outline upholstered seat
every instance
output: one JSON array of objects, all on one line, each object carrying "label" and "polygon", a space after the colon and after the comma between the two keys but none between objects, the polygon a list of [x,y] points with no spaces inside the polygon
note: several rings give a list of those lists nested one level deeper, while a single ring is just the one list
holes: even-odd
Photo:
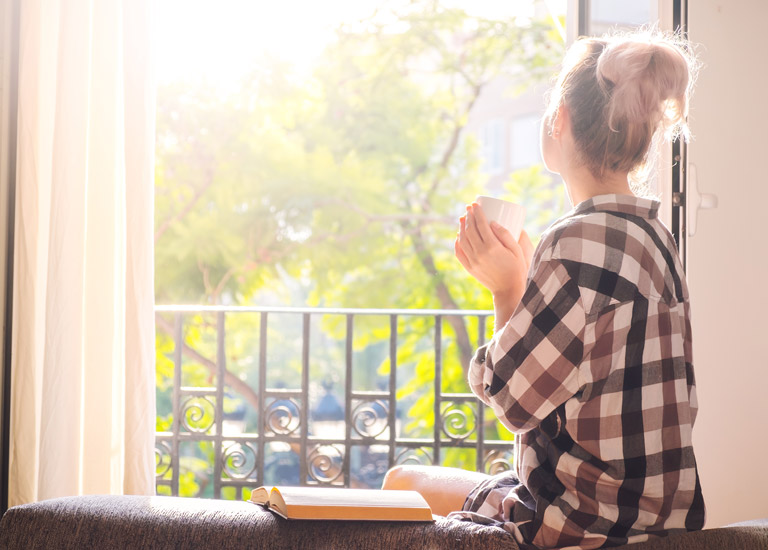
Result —
[{"label": "upholstered seat", "polygon": [[[434,524],[377,522],[320,522],[283,520],[250,503],[215,500],[127,496],[84,496],[55,499],[11,508],[0,521],[0,550],[72,549],[128,549],[237,549],[380,550],[519,550],[511,536],[501,529],[439,518]],[[765,550],[768,546],[768,520],[692,533],[625,547],[630,550]]]}]

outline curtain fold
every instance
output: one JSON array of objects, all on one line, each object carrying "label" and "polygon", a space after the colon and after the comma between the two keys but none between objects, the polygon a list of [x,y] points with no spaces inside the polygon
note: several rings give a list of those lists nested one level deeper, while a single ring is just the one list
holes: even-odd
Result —
[{"label": "curtain fold", "polygon": [[154,347],[153,238],[154,88],[152,0],[24,0],[21,8],[14,287],[9,505],[78,494],[154,494]]}]

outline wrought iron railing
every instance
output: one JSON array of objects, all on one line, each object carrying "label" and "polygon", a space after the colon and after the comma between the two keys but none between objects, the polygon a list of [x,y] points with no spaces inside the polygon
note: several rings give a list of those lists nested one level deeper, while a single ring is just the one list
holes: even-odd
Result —
[{"label": "wrought iron railing", "polygon": [[[485,342],[490,311],[367,309],[157,306],[156,313],[172,336],[173,378],[169,430],[156,433],[157,487],[160,494],[180,495],[185,446],[203,446],[209,450],[209,497],[243,499],[243,490],[266,484],[293,482],[304,485],[376,486],[388,467],[405,463],[440,464],[452,449],[471,449],[460,466],[493,474],[512,467],[512,438],[487,437],[489,425],[497,435],[492,413],[471,393],[444,392],[443,367],[445,348],[444,322],[459,319],[477,328],[476,343]],[[402,403],[410,398],[398,389],[400,371],[398,347],[404,319],[426,319],[433,333],[434,380],[431,388],[433,425],[414,437],[403,425],[417,420]],[[313,419],[310,407],[311,326],[315,317],[342,316],[345,323],[342,340],[344,345],[343,394],[338,400],[343,417],[329,420],[328,415]],[[251,389],[259,406],[250,430],[230,430],[232,411],[226,411],[225,402],[233,390],[226,381],[242,383],[227,370],[227,319],[237,314],[258,317],[258,341],[255,345],[258,379]],[[354,320],[363,316],[379,316],[388,320],[388,369],[381,387],[373,391],[356,389],[353,365]],[[283,314],[301,317],[301,368],[294,387],[270,387],[267,375],[270,321]],[[182,385],[185,349],[193,353],[185,339],[185,327],[202,315],[215,319],[209,328],[215,332],[215,360],[210,359],[215,382],[205,387]],[[337,432],[326,433],[320,427],[336,424]]]}]

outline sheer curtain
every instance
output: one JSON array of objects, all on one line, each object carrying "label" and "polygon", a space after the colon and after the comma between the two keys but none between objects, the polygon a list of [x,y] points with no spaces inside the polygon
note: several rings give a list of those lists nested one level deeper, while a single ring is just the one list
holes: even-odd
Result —
[{"label": "sheer curtain", "polygon": [[154,112],[152,0],[24,0],[21,5],[14,287],[9,505],[68,495],[119,493],[152,494],[154,490],[155,377],[154,373],[153,212]]}]

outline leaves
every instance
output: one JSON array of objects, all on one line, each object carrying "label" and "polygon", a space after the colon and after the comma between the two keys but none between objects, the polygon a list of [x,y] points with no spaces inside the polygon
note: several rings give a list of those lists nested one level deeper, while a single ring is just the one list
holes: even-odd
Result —
[{"label": "leaves", "polygon": [[[551,21],[494,20],[472,16],[434,1],[414,1],[361,22],[341,25],[334,41],[319,57],[309,78],[300,78],[278,59],[263,59],[228,96],[202,82],[180,82],[158,90],[155,261],[157,303],[297,305],[328,307],[425,309],[492,308],[490,295],[465,273],[453,256],[452,245],[463,203],[483,190],[488,176],[482,173],[477,141],[466,129],[486,85],[502,78],[520,90],[549,77],[564,48]],[[435,375],[433,319],[412,316],[397,323],[398,397],[409,403],[407,433],[432,433],[434,395],[430,394]],[[246,387],[232,394],[231,408],[239,400],[252,403],[258,375],[260,322],[257,315],[227,316],[227,371]],[[301,372],[298,323],[271,314],[268,329],[268,385],[294,388]],[[525,204],[530,214],[528,227],[534,237],[564,206],[540,167],[514,173],[507,184],[508,197]],[[189,316],[184,322],[184,385],[213,384],[212,363],[217,357],[215,320]],[[464,370],[477,340],[477,320],[443,321],[442,386],[446,392],[467,392]],[[328,316],[311,332],[323,334],[313,345],[311,390],[315,395],[323,379],[338,384],[343,377],[345,324],[343,317]],[[359,373],[372,383],[388,374],[388,321],[361,316],[355,320],[353,347],[357,360],[371,362]],[[168,413],[173,345],[167,329],[157,336],[158,416]],[[255,410],[246,417],[247,426],[255,426]]]}]

